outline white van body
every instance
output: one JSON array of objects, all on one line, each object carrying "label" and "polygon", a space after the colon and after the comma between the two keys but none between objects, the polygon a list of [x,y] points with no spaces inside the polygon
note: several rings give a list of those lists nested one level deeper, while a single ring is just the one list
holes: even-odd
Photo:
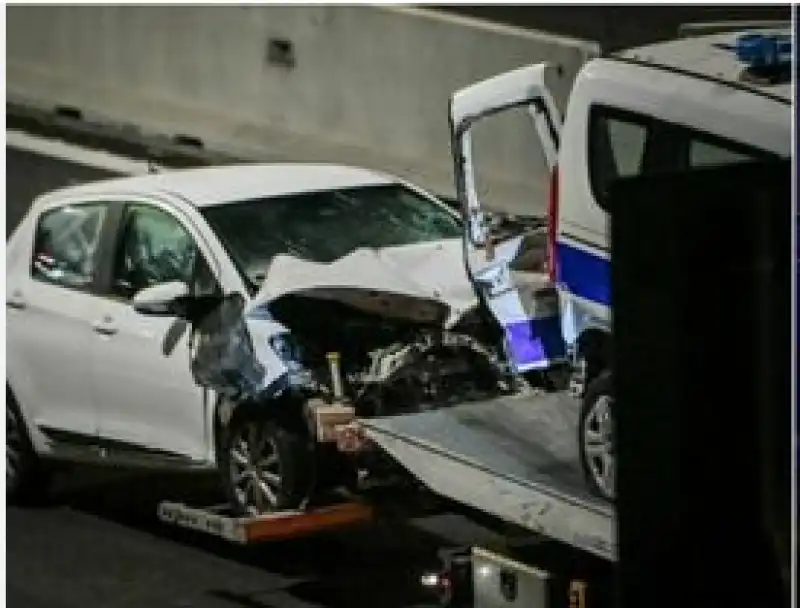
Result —
[{"label": "white van body", "polygon": [[[743,67],[732,52],[716,45],[733,43],[734,34],[718,34],[673,41],[629,51],[617,57],[590,61],[580,73],[573,89],[562,128],[558,164],[558,200],[556,242],[556,279],[562,303],[564,339],[572,346],[586,328],[596,325],[609,330],[611,317],[608,214],[603,210],[600,192],[603,170],[607,167],[622,178],[642,172],[646,146],[653,146],[652,169],[662,172],[743,160],[741,155],[759,157],[765,152],[784,157],[791,155],[791,83],[765,86],[741,82]],[[600,151],[602,135],[607,135],[609,146]],[[681,147],[673,152],[664,148]]]},{"label": "white van body", "polygon": [[[608,216],[597,191],[604,183],[604,170],[625,178],[642,172],[646,148],[650,170],[661,172],[683,168],[717,165],[767,153],[787,158],[791,153],[791,83],[765,84],[743,80],[744,66],[728,48],[743,31],[698,36],[651,45],[588,61],[576,76],[563,121],[544,80],[550,66],[544,63],[514,70],[461,89],[452,96],[450,111],[459,192],[472,226],[473,239],[467,242],[472,265],[477,268],[488,263],[478,244],[484,236],[484,216],[474,181],[470,129],[478,119],[524,105],[529,109],[549,169],[553,174],[553,223],[554,275],[562,306],[562,330],[567,344],[573,347],[587,327],[610,329],[611,314]],[[789,34],[788,28],[760,30],[765,34]],[[602,136],[608,137],[608,145],[601,151]]]},{"label": "white van body", "polygon": [[[609,344],[612,313],[609,215],[604,208],[604,191],[616,178],[681,171],[755,159],[789,158],[792,150],[792,100],[791,67],[784,64],[780,72],[774,69],[769,77],[740,60],[736,48],[757,28],[746,25],[741,29],[690,36],[589,60],[576,75],[563,119],[544,80],[551,66],[545,63],[524,67],[488,79],[456,92],[449,103],[457,190],[471,228],[465,243],[468,265],[474,276],[494,262],[491,249],[486,247],[487,215],[477,192],[471,130],[478,120],[514,108],[525,108],[532,119],[552,181],[548,213],[548,268],[559,297],[561,334],[572,365],[572,388],[583,400],[581,419],[581,456],[588,473],[592,437],[604,437],[606,453],[597,447],[613,486],[613,453],[610,411],[613,400]],[[763,37],[779,36],[783,44],[791,40],[790,26],[769,26],[756,29]],[[594,478],[593,488],[608,499],[613,494]],[[522,301],[525,296],[519,285],[509,284],[504,293],[511,291]],[[644,226],[642,232],[659,230],[659,225]]]}]

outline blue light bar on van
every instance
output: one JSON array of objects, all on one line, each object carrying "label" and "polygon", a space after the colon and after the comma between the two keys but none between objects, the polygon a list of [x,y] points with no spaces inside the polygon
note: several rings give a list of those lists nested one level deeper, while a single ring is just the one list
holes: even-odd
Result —
[{"label": "blue light bar on van", "polygon": [[787,35],[776,35],[748,34],[740,36],[737,40],[734,48],[738,59],[752,69],[759,70],[774,68],[787,67],[791,65],[792,53],[791,37]]}]

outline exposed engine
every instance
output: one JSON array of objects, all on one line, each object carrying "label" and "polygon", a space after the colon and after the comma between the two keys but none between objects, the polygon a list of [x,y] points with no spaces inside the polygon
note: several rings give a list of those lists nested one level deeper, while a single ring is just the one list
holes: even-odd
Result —
[{"label": "exposed engine", "polygon": [[[396,316],[390,317],[333,300],[303,296],[287,296],[273,303],[263,316],[291,330],[277,339],[273,335],[268,349],[259,352],[259,337],[251,334],[259,317],[245,314],[243,298],[229,295],[209,308],[194,325],[192,369],[197,383],[237,401],[268,399],[292,391],[299,396],[345,399],[355,407],[358,416],[378,416],[426,410],[456,403],[497,396],[514,390],[517,382],[502,358],[488,345],[500,342],[476,309],[448,332],[439,323],[412,321]],[[274,357],[272,366],[278,362],[289,371],[279,378],[270,372],[270,363],[264,352]]]},{"label": "exposed engine", "polygon": [[387,317],[334,301],[300,296],[289,296],[275,303],[270,309],[274,317],[291,330],[291,343],[286,354],[301,364],[294,372],[303,379],[296,379],[293,384],[324,397],[344,397],[355,406],[358,416],[377,416],[415,412],[498,395],[513,390],[513,380],[504,363],[488,345],[492,340],[486,325],[474,317],[450,331],[443,330],[441,326]]}]

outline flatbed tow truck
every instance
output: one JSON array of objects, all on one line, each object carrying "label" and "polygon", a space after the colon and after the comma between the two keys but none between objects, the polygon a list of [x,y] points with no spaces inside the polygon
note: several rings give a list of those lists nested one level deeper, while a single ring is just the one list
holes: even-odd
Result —
[{"label": "flatbed tow truck", "polygon": [[[613,506],[587,493],[577,457],[562,458],[559,454],[575,454],[575,446],[554,443],[552,416],[576,410],[578,404],[565,392],[509,397],[416,414],[354,421],[339,426],[338,440],[343,451],[373,449],[387,456],[433,493],[482,515],[480,522],[507,538],[503,548],[476,545],[442,554],[442,570],[425,575],[420,582],[445,606],[513,606],[574,608],[603,605],[586,599],[593,595],[586,587],[589,582],[529,565],[532,560],[512,557],[514,548],[539,547],[543,539],[554,541],[572,553],[591,555],[594,560],[613,564],[617,558]],[[379,503],[353,497],[319,507],[250,517],[232,517],[223,507],[197,508],[173,502],[160,503],[158,514],[162,522],[209,534],[233,543],[247,545],[292,538],[366,524],[383,516]]]},{"label": "flatbed tow truck", "polygon": [[[528,608],[598,608],[609,605],[617,558],[616,517],[613,504],[590,494],[579,460],[576,433],[579,403],[567,390],[506,397],[402,416],[329,422],[340,450],[354,452],[369,446],[393,462],[434,494],[485,517],[509,539],[507,550],[489,550],[478,545],[445,556],[443,571],[423,577],[421,583],[436,590],[441,605],[486,608],[504,606],[524,606]],[[158,516],[165,522],[202,531],[236,543],[249,544],[320,532],[370,521],[381,516],[379,503],[370,504],[367,494],[331,505],[294,512],[239,518],[230,516],[220,509],[197,509],[174,503],[161,503]],[[542,92],[537,66],[475,85],[476,97],[485,107],[504,108],[508,98],[521,102]],[[544,143],[550,142],[553,125],[540,120],[541,103],[531,110]],[[540,549],[551,543],[565,551],[568,557],[552,562]],[[530,76],[530,86],[515,97],[501,85],[510,83],[520,88],[519,76]],[[534,549],[534,558],[521,558],[513,544],[521,539]],[[646,65],[645,60],[621,58],[618,67]],[[654,72],[683,75],[676,67],[655,65]],[[555,160],[556,142],[544,152]],[[600,567],[579,567],[584,560]],[[707,50],[700,39],[698,48]],[[552,103],[543,106],[553,112]]]},{"label": "flatbed tow truck", "polygon": [[[347,426],[349,432],[358,431],[362,438],[388,455],[424,485],[443,497],[475,509],[533,534],[545,536],[613,562],[616,554],[612,505],[586,491],[578,463],[560,460],[546,448],[548,428],[537,413],[562,405],[575,408],[566,393],[551,393],[534,397],[517,396],[467,404],[418,414],[359,420]],[[223,507],[193,508],[173,502],[159,503],[159,518],[165,522],[206,532],[240,544],[281,538],[368,521],[378,514],[366,501],[349,499],[308,510],[289,511],[252,517],[232,517]]]}]

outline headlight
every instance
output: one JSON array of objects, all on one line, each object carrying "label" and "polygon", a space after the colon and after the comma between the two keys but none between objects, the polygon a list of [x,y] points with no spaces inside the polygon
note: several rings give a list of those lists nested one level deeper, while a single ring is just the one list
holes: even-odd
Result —
[{"label": "headlight", "polygon": [[296,387],[308,387],[313,385],[313,377],[310,371],[306,369],[302,361],[302,350],[297,342],[292,338],[289,333],[272,336],[269,340],[269,344],[279,358],[284,364],[288,371],[288,381],[290,386]]},{"label": "headlight", "polygon": [[269,340],[270,346],[281,360],[285,363],[289,364],[300,363],[301,359],[301,354],[299,345],[293,339],[289,333],[272,336]]}]

